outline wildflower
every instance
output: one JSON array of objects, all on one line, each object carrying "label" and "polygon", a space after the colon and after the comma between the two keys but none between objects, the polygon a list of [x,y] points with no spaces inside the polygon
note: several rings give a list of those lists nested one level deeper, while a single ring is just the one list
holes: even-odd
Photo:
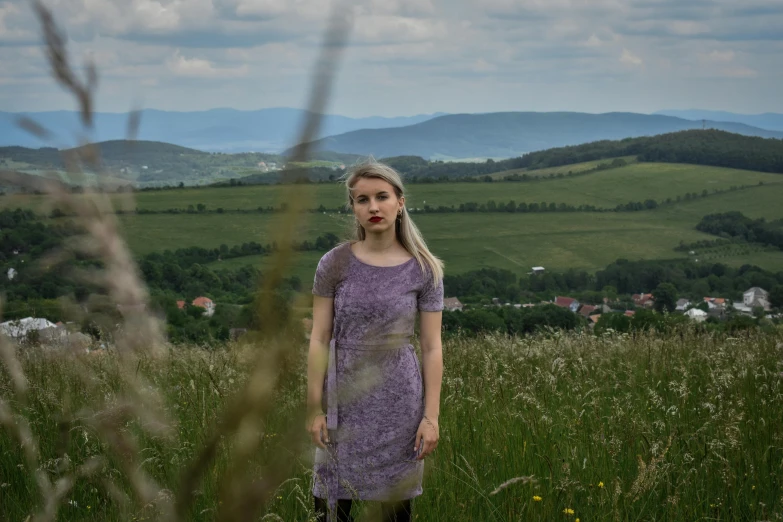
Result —
[{"label": "wildflower", "polygon": [[572,515],[575,513],[573,509],[569,508],[565,508],[563,511],[564,514],[568,515]]},{"label": "wildflower", "polygon": [[755,490],[756,488],[756,487],[754,484],[752,487],[752,490]]},{"label": "wildflower", "polygon": [[533,497],[533,501],[538,502],[542,501],[542,497],[537,495],[534,495]]},{"label": "wildflower", "polygon": [[575,522],[580,522],[580,520],[581,519],[577,518],[576,517]]},{"label": "wildflower", "polygon": [[599,482],[597,486],[600,488],[604,488],[604,484],[601,480],[601,482]]}]

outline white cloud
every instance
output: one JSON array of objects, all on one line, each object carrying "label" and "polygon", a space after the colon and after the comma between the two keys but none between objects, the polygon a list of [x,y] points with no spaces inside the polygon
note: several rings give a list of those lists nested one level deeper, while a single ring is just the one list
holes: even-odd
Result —
[{"label": "white cloud", "polygon": [[722,75],[729,78],[756,78],[758,75],[758,71],[748,67],[739,66],[741,67],[727,68],[722,70]]},{"label": "white cloud", "polygon": [[623,48],[619,61],[626,65],[637,67],[643,65],[643,60],[638,56],[633,53],[627,49]]},{"label": "white cloud", "polygon": [[248,65],[243,65],[229,68],[225,67],[216,67],[213,63],[208,60],[197,58],[185,58],[178,48],[172,57],[168,62],[168,68],[177,76],[201,78],[226,78],[247,76],[248,70]]},{"label": "white cloud", "polygon": [[718,63],[732,62],[736,55],[734,51],[730,50],[722,51],[715,50],[705,55],[701,55],[705,61],[712,62],[720,62]]},{"label": "white cloud", "polygon": [[589,47],[599,47],[604,43],[597,36],[595,33],[592,33],[590,37],[586,40],[585,45]]},{"label": "white cloud", "polygon": [[[783,5],[780,0],[535,0],[333,0],[352,4],[353,24],[334,104],[347,114],[408,114],[414,111],[472,111],[559,108],[594,110],[661,108],[693,105],[701,100],[724,100],[728,107],[746,105],[745,111],[783,110],[783,99],[777,94],[783,73],[778,64],[783,51]],[[311,72],[332,2],[325,0],[46,0],[69,35],[74,65],[81,65],[85,56],[93,56],[100,67],[101,89],[117,111],[140,98],[158,108],[298,106],[304,101]],[[37,25],[25,0],[0,0],[0,81],[9,87],[0,88],[0,109],[33,108],[61,103],[58,87],[37,84],[30,95],[19,87],[47,76]],[[125,94],[139,97],[119,100]]]}]

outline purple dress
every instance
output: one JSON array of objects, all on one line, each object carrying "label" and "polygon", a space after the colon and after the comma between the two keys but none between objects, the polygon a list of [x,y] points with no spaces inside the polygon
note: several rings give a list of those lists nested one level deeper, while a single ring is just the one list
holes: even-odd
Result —
[{"label": "purple dress", "polygon": [[430,270],[424,272],[415,258],[396,266],[382,267],[366,264],[354,256],[349,243],[344,243],[327,252],[318,263],[312,294],[334,298],[334,322],[323,396],[330,441],[326,451],[316,447],[313,494],[317,497],[326,498],[332,508],[338,499],[393,500],[408,499],[422,494],[423,461],[415,461],[415,436],[424,412],[423,378],[418,359],[411,343],[417,311],[441,311],[443,307],[443,283],[435,285]]}]

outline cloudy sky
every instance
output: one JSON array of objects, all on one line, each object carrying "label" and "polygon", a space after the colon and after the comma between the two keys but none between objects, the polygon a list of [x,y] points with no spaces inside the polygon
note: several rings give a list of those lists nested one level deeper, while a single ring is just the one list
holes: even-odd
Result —
[{"label": "cloudy sky", "polygon": [[[391,116],[438,112],[484,112],[514,110],[599,112],[699,108],[751,113],[783,111],[783,0],[370,0],[350,2],[353,26],[328,112],[354,116],[380,115]],[[43,0],[54,12],[69,38],[70,49],[77,64],[91,56],[99,66],[100,82],[97,110],[117,112],[138,106],[168,110],[194,110],[221,107],[253,109],[269,107],[303,107],[307,96],[308,81],[329,12],[329,0]],[[0,0],[0,111],[72,109],[75,105],[49,78],[35,18],[27,0]]]}]

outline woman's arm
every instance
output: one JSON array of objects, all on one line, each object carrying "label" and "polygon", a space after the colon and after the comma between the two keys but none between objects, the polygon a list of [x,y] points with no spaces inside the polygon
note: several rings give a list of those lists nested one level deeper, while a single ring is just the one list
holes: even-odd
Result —
[{"label": "woman's arm", "polygon": [[442,344],[441,337],[442,312],[420,312],[420,342],[422,354],[425,394],[425,416],[434,422],[438,419],[440,407],[440,399],[443,371]]},{"label": "woman's arm", "polygon": [[334,298],[313,295],[313,326],[310,338],[308,357],[307,380],[307,415],[308,429],[312,426],[314,418],[317,414],[322,413],[322,404],[323,386],[328,363],[329,344],[332,336],[334,309]]},{"label": "woman's arm", "polygon": [[420,325],[420,342],[422,353],[423,374],[425,394],[425,400],[424,417],[421,421],[416,436],[416,443],[414,449],[420,460],[434,451],[437,446],[439,438],[439,427],[438,420],[440,409],[440,398],[443,370],[441,335],[442,311],[432,312],[422,311]]}]

